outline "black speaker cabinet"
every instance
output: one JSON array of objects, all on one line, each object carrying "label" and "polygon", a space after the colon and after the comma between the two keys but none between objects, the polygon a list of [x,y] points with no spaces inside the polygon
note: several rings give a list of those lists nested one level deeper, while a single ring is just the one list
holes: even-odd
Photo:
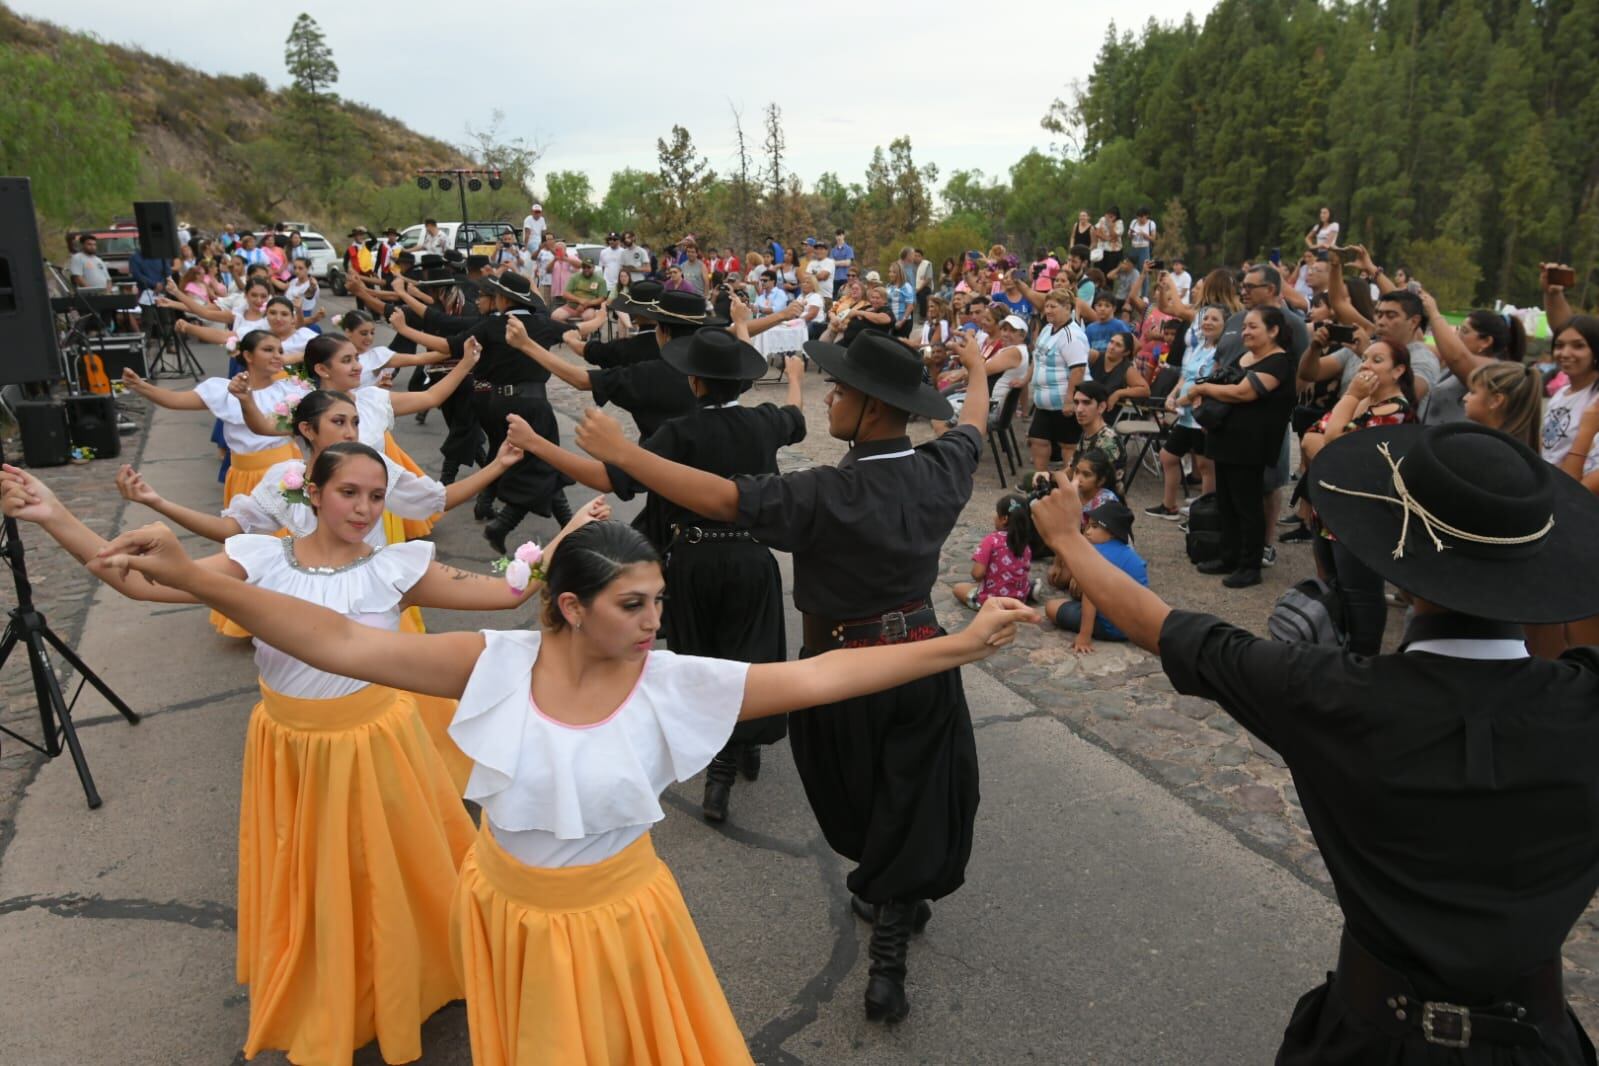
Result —
[{"label": "black speaker cabinet", "polygon": [[86,447],[92,449],[96,459],[117,458],[120,454],[120,437],[118,433],[115,403],[112,396],[93,394],[65,396],[71,443],[73,447]]},{"label": "black speaker cabinet", "polygon": [[131,368],[141,377],[149,378],[146,359],[145,338],[144,333],[125,333],[121,334],[103,334],[93,344],[91,349],[101,356],[107,376],[114,383],[120,381],[124,369]]},{"label": "black speaker cabinet", "polygon": [[0,386],[55,380],[61,376],[51,313],[29,179],[25,177],[0,177]]},{"label": "black speaker cabinet", "polygon": [[30,468],[66,465],[71,460],[71,442],[67,411],[63,404],[53,401],[21,401],[12,406],[19,425],[24,459]]},{"label": "black speaker cabinet", "polygon": [[134,206],[141,255],[147,258],[174,260],[180,259],[177,222],[171,201],[135,202]]}]

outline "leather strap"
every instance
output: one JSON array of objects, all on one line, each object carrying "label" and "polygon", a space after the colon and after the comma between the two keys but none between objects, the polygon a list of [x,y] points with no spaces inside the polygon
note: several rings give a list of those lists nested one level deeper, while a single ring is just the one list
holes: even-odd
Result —
[{"label": "leather strap", "polygon": [[1401,1040],[1421,1036],[1427,1043],[1460,1049],[1474,1044],[1496,1046],[1538,1046],[1543,1042],[1539,1026],[1560,1023],[1566,1008],[1558,957],[1506,982],[1501,999],[1491,1004],[1470,1005],[1422,1000],[1409,980],[1383,963],[1356,942],[1345,929],[1342,938],[1334,989],[1354,1012],[1384,1032]]},{"label": "leather strap", "polygon": [[811,651],[823,651],[841,647],[896,643],[926,639],[936,634],[939,626],[936,612],[926,598],[906,604],[899,609],[871,618],[841,621],[834,621],[807,614],[802,616],[804,646]]},{"label": "leather strap", "polygon": [[672,529],[674,538],[673,545],[679,544],[722,543],[740,541],[754,541],[752,533],[749,529],[726,527],[683,526],[674,523]]}]

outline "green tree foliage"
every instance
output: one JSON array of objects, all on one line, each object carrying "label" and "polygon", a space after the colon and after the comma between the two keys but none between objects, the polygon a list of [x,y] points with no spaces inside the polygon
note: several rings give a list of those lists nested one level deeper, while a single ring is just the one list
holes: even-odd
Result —
[{"label": "green tree foliage", "polygon": [[31,177],[36,210],[47,219],[60,220],[76,226],[103,225],[108,214],[128,212],[140,170],[133,126],[119,95],[122,78],[99,44],[68,38],[54,56],[0,47],[0,144],[0,172]]},{"label": "green tree foliage", "polygon": [[712,219],[709,208],[710,192],[717,176],[694,145],[689,131],[674,124],[670,140],[658,138],[658,184],[652,197],[654,209],[644,227],[646,243],[657,248],[675,242],[687,234],[709,230]]},{"label": "green tree foliage", "polygon": [[301,13],[295,21],[286,40],[285,64],[292,83],[285,97],[288,106],[280,119],[281,138],[298,146],[302,157],[311,161],[322,186],[330,186],[337,171],[340,152],[345,145],[348,131],[336,106],[337,98],[334,89],[339,77],[339,70],[321,28],[309,14]]},{"label": "green tree foliage", "polygon": [[586,237],[593,235],[596,212],[588,176],[581,171],[555,170],[546,175],[545,182],[547,190],[542,201],[546,215],[563,235]]},{"label": "green tree foliage", "polygon": [[[1535,262],[1599,248],[1599,2],[1575,0],[1517,4],[1496,0],[1220,0],[1201,24],[1148,24],[1138,33],[1109,31],[1078,94],[1052,104],[1042,124],[1069,146],[1057,193],[1068,219],[1080,207],[1096,212],[1115,202],[1126,217],[1137,203],[1166,206],[1158,213],[1167,236],[1182,239],[1202,261],[1236,262],[1274,247],[1298,248],[1323,205],[1342,223],[1344,240],[1365,243],[1388,264],[1445,249],[1478,269],[1451,269],[1439,258],[1437,282],[1412,263],[1424,283],[1458,285],[1461,276],[1476,277],[1475,300],[1498,296],[1526,304],[1535,298]],[[1005,227],[1017,241],[1031,212],[1008,207]],[[1174,203],[1185,215],[1179,228],[1170,222]],[[1023,184],[1012,174],[1013,200]]]}]

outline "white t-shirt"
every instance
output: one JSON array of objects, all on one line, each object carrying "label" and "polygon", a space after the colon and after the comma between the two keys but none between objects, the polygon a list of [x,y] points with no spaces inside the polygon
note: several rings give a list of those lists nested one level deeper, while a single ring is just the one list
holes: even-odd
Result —
[{"label": "white t-shirt", "polygon": [[[334,610],[357,623],[391,631],[398,629],[404,595],[423,577],[432,562],[434,546],[429,540],[383,546],[335,573],[315,573],[301,567],[293,555],[294,538],[239,533],[225,541],[224,552],[246,571],[246,582]],[[255,638],[255,659],[262,683],[278,693],[300,699],[336,699],[367,688],[367,682],[320,671]]]},{"label": "white t-shirt", "polygon": [[818,260],[814,259],[810,260],[805,268],[817,277],[819,290],[823,296],[831,299],[834,295],[834,278],[836,271],[836,263],[831,257],[825,257]]},{"label": "white t-shirt", "polygon": [[608,290],[614,290],[617,285],[620,271],[623,264],[623,248],[606,246],[598,252],[598,263],[600,271],[606,282]]},{"label": "white t-shirt", "polygon": [[807,309],[814,308],[816,312],[808,316],[807,321],[818,321],[826,323],[825,310],[825,300],[820,292],[812,292],[804,296],[804,302]]},{"label": "white t-shirt", "polygon": [[1148,248],[1156,235],[1157,225],[1153,219],[1139,220],[1135,218],[1128,228],[1131,246],[1135,248]]},{"label": "white t-shirt", "polygon": [[524,218],[523,229],[528,236],[526,243],[528,248],[537,248],[541,242],[544,234],[547,229],[547,222],[543,217],[535,218],[531,213]]},{"label": "white t-shirt", "polygon": [[1187,271],[1173,272],[1171,276],[1179,300],[1185,303],[1188,302],[1192,287],[1192,277]]},{"label": "white t-shirt", "polygon": [[448,734],[474,763],[464,796],[480,805],[496,840],[516,859],[541,869],[595,864],[620,852],[665,817],[658,798],[668,786],[698,774],[728,740],[742,707],[748,664],[660,651],[649,653],[635,687],[607,719],[577,727],[550,718],[531,698],[531,678],[543,636],[539,632],[485,630],[485,646],[463,694]]},{"label": "white t-shirt", "polygon": [[[1599,396],[1599,387],[1590,387],[1575,391],[1569,385],[1547,400],[1541,439],[1541,455],[1550,464],[1559,464],[1570,450],[1577,427],[1583,415]],[[1594,453],[1585,460],[1584,473],[1588,473],[1595,462]]]},{"label": "white t-shirt", "polygon": [[1336,245],[1340,229],[1340,224],[1334,221],[1324,226],[1318,226],[1315,233],[1315,243],[1318,248],[1329,248]]}]

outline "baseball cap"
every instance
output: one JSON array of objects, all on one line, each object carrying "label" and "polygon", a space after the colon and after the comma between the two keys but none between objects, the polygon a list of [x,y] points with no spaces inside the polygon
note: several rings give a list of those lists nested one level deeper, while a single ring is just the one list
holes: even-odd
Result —
[{"label": "baseball cap", "polygon": [[1019,331],[1025,333],[1027,329],[1027,324],[1022,318],[1014,314],[1010,314],[1005,317],[1003,324]]},{"label": "baseball cap", "polygon": [[819,242],[813,237],[807,237],[803,243],[807,246],[814,246]]},{"label": "baseball cap", "polygon": [[533,203],[531,207],[531,211],[538,212],[542,212],[543,209],[541,204],[537,203]]},{"label": "baseball cap", "polygon": [[866,273],[865,278],[866,282],[881,282],[881,276],[879,272],[875,270],[871,270]]}]

